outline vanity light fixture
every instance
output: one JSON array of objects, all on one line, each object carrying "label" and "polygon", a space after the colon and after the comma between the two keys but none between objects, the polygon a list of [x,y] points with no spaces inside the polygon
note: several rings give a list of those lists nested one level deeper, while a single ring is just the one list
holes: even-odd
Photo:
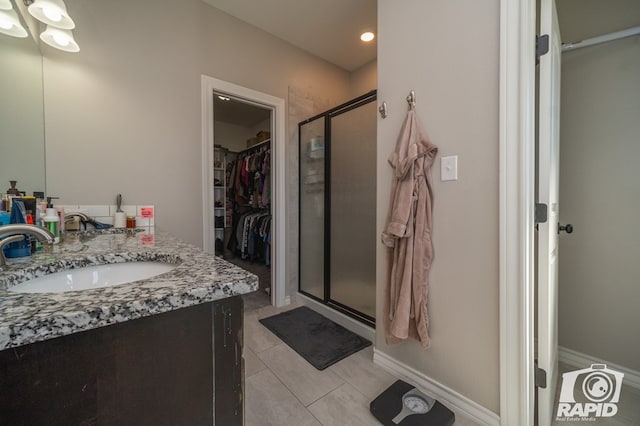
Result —
[{"label": "vanity light fixture", "polygon": [[73,36],[72,31],[56,28],[51,26],[47,26],[46,30],[40,34],[40,39],[44,42],[53,47],[65,51],[74,53],[79,51],[80,49]]},{"label": "vanity light fixture", "polygon": [[22,26],[16,13],[13,9],[8,10],[0,10],[0,33],[19,38],[23,38],[27,37],[28,33]]},{"label": "vanity light fixture", "polygon": [[0,0],[0,10],[10,10],[13,8],[10,0]]},{"label": "vanity light fixture", "polygon": [[63,0],[36,0],[28,6],[28,12],[34,17],[45,24],[66,30],[74,29],[75,24],[67,12],[65,4]]},{"label": "vanity light fixture", "polygon": [[369,42],[373,40],[375,37],[374,33],[372,32],[365,32],[361,34],[360,39],[365,42]]}]

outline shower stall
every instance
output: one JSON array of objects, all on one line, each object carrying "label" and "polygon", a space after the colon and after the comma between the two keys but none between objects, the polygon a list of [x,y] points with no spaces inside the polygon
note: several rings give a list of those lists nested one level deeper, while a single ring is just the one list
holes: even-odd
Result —
[{"label": "shower stall", "polygon": [[299,173],[300,178],[299,215],[299,292],[315,300],[371,326],[375,324],[376,176],[376,92],[372,91],[337,107],[299,123]]}]

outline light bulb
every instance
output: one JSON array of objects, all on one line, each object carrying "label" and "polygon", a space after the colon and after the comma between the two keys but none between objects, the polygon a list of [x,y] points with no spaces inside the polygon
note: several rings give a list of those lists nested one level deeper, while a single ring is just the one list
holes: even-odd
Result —
[{"label": "light bulb", "polygon": [[28,33],[21,25],[17,14],[14,9],[8,10],[0,10],[0,33],[8,35],[14,37],[22,38],[27,37]]},{"label": "light bulb", "polygon": [[361,34],[360,39],[365,42],[369,42],[373,40],[375,37],[375,35],[371,32],[365,32]]},{"label": "light bulb", "polygon": [[62,19],[62,14],[57,10],[49,7],[45,7],[41,10],[45,16],[52,21],[56,22],[60,22]]},{"label": "light bulb", "polygon": [[43,23],[57,27],[57,28],[69,30],[75,28],[75,24],[69,15],[63,0],[31,0],[31,3],[28,7],[28,12],[36,19]]},{"label": "light bulb", "polygon": [[64,34],[59,33],[55,33],[54,35],[53,33],[53,40],[60,46],[64,47],[68,46],[70,41],[68,37]]},{"label": "light bulb", "polygon": [[13,24],[3,19],[0,19],[0,28],[7,30],[11,29],[13,26]]},{"label": "light bulb", "polygon": [[47,44],[55,48],[68,52],[77,52],[80,50],[78,45],[75,41],[72,32],[68,30],[59,29],[52,26],[47,26],[46,30],[40,34],[40,39]]}]

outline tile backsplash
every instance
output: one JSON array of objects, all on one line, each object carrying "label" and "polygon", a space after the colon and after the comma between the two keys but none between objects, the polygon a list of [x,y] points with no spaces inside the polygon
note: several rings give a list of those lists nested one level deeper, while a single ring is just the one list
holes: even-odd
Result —
[{"label": "tile backsplash", "polygon": [[[57,207],[64,207],[65,213],[78,212],[83,213],[102,223],[113,225],[114,215],[117,210],[116,205],[68,205],[57,205]],[[154,205],[122,205],[121,208],[127,216],[136,216],[136,228],[143,229],[148,233],[153,234],[155,226],[155,215],[148,217],[149,208],[155,211]],[[142,209],[146,209],[143,214]]]}]

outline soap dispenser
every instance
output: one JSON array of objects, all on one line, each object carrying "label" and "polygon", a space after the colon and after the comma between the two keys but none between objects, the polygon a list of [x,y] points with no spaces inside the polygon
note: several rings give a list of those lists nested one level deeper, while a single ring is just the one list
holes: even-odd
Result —
[{"label": "soap dispenser", "polygon": [[53,207],[51,200],[56,197],[47,197],[47,203],[46,214],[42,219],[44,223],[44,227],[50,231],[54,236],[54,244],[58,244],[60,241],[60,218],[57,209]]},{"label": "soap dispenser", "polygon": [[10,186],[12,186],[6,191],[7,195],[21,196],[19,195],[21,195],[19,191],[16,187],[17,182],[16,180],[12,180],[8,182],[10,182]]}]

